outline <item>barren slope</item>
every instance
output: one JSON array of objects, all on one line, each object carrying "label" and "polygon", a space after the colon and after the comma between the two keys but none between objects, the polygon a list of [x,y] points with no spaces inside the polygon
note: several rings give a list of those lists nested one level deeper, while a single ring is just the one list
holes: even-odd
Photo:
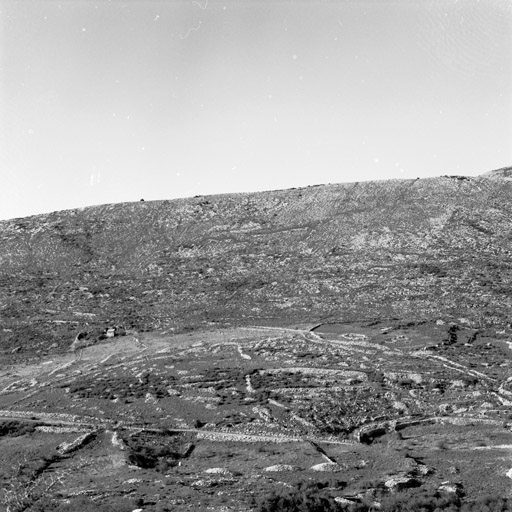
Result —
[{"label": "barren slope", "polygon": [[178,332],[200,326],[275,322],[396,318],[423,319],[465,317],[475,325],[508,323],[511,279],[512,183],[496,172],[491,179],[458,177],[329,185],[280,191],[98,206],[0,222],[0,346],[6,356],[12,351],[45,353],[66,348],[77,331],[103,328],[115,324],[125,328],[174,330]]}]

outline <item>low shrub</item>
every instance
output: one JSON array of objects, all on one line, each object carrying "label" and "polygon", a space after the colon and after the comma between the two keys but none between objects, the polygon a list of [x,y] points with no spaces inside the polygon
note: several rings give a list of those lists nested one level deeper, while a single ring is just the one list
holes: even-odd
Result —
[{"label": "low shrub", "polygon": [[85,497],[72,498],[68,503],[63,503],[48,497],[44,497],[29,508],[30,512],[115,512],[131,512],[136,506],[133,502],[131,503],[126,500],[120,500],[113,503],[108,503],[102,504]]},{"label": "low shrub", "polygon": [[[463,503],[459,495],[455,493],[440,491],[434,488],[423,486],[415,489],[410,489],[395,493],[387,494],[382,491],[377,499],[380,503],[379,512],[504,512],[512,510],[512,499],[496,495],[483,496],[470,502]],[[363,499],[362,501],[349,504],[337,503],[327,490],[325,483],[304,483],[295,491],[281,491],[259,498],[253,498],[252,506],[256,512],[367,512],[375,510],[375,505],[369,500]]]},{"label": "low shrub", "polygon": [[430,488],[421,487],[417,489],[413,489],[404,491],[384,497],[381,503],[381,512],[435,512],[459,512],[461,503],[459,496],[455,493],[440,492]]},{"label": "low shrub", "polygon": [[0,437],[4,436],[15,437],[33,433],[36,427],[40,423],[32,422],[27,422],[12,420],[8,420],[6,421],[0,422]]},{"label": "low shrub", "polygon": [[316,488],[306,488],[308,489],[289,492],[274,493],[259,499],[255,499],[252,505],[257,512],[340,512],[344,509],[328,495],[324,494]]},{"label": "low shrub", "polygon": [[461,512],[506,512],[512,510],[512,499],[496,495],[486,495],[478,498],[473,502],[465,504],[461,507]]}]

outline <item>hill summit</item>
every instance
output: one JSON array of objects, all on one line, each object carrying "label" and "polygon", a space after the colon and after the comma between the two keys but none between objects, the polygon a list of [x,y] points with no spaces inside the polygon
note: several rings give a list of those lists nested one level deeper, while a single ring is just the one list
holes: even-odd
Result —
[{"label": "hill summit", "polygon": [[177,333],[205,326],[264,325],[366,320],[376,322],[397,318],[413,321],[459,318],[476,327],[508,325],[512,287],[511,237],[512,233],[512,166],[474,177],[460,176],[337,184],[267,192],[205,196],[183,199],[102,205],[0,222],[0,349],[5,356],[42,355],[67,349],[77,332],[119,328]]},{"label": "hill summit", "polygon": [[511,180],[512,178],[512,166],[508,166],[510,167],[505,167],[482,174],[480,177],[484,178],[493,179],[500,179]]}]

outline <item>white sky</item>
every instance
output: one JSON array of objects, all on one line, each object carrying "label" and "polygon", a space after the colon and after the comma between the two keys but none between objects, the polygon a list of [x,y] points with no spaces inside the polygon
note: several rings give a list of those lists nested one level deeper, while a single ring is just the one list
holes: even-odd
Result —
[{"label": "white sky", "polygon": [[225,192],[267,190],[327,183],[395,178],[411,178],[455,174],[476,175],[512,163],[512,3],[507,0],[282,0],[123,0],[0,0],[0,220],[93,204],[181,197]]}]

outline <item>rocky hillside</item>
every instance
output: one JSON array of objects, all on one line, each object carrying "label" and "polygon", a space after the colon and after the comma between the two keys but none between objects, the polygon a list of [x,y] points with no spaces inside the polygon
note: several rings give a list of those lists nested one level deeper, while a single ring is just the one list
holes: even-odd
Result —
[{"label": "rocky hillside", "polygon": [[4,357],[15,358],[66,350],[78,331],[97,332],[114,325],[129,329],[181,332],[207,325],[283,325],[302,322],[367,321],[394,318],[415,322],[428,319],[463,319],[474,327],[507,325],[512,298],[512,184],[509,178],[512,168],[506,168],[474,178],[459,176],[328,185],[268,192],[197,197],[177,200],[115,204],[78,209],[0,222],[0,349]]}]

